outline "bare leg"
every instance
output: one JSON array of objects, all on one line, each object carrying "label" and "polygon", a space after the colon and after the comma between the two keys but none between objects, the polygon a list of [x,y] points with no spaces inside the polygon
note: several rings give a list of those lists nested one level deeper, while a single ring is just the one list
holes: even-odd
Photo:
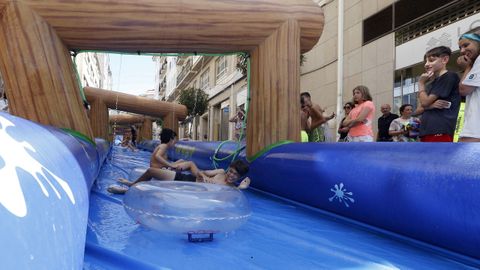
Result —
[{"label": "bare leg", "polygon": [[175,171],[168,170],[164,169],[154,168],[148,168],[139,178],[132,182],[124,178],[119,178],[118,181],[119,182],[128,186],[131,186],[139,182],[151,180],[153,178],[160,180],[174,180],[175,176]]},{"label": "bare leg", "polygon": [[118,181],[119,182],[130,187],[131,186],[139,182],[143,181],[147,181],[151,179],[152,178],[151,173],[151,171],[149,171],[153,168],[148,168],[139,178],[132,182],[124,178],[119,178]]},{"label": "bare leg", "polygon": [[153,178],[154,178],[157,180],[173,181],[175,177],[176,173],[175,171],[164,169],[152,168],[150,168],[146,171],[149,172],[150,179]]},{"label": "bare leg", "polygon": [[457,141],[462,142],[480,142],[480,139],[476,138],[466,137],[462,137]]},{"label": "bare leg", "polygon": [[176,168],[180,170],[190,170],[193,176],[197,177],[199,176],[199,170],[195,163],[191,161],[183,161],[178,163]]},{"label": "bare leg", "polygon": [[128,190],[128,188],[119,186],[112,185],[107,188],[107,191],[114,194],[125,194]]}]

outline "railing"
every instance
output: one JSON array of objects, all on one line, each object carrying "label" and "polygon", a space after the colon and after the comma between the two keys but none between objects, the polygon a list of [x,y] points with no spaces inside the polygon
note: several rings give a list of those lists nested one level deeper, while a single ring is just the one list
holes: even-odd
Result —
[{"label": "railing", "polygon": [[182,81],[188,74],[191,71],[192,67],[192,62],[190,58],[183,67],[181,72],[180,73],[177,77],[177,87]]}]

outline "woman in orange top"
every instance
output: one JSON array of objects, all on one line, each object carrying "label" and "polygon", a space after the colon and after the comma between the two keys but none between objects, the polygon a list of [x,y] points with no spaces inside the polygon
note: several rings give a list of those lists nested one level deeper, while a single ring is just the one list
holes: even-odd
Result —
[{"label": "woman in orange top", "polygon": [[373,142],[373,136],[372,125],[373,117],[375,112],[375,108],[368,88],[365,86],[360,85],[353,89],[353,102],[357,105],[351,111],[343,123],[344,125],[349,127],[349,132],[347,137],[347,141],[352,142]]}]

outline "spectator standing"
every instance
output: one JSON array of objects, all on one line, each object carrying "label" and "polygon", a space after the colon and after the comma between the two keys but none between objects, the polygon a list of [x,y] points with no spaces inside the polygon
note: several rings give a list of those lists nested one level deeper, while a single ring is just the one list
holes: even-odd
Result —
[{"label": "spectator standing", "polygon": [[459,136],[459,142],[480,142],[480,61],[480,57],[478,57],[480,53],[480,27],[476,27],[461,36],[458,42],[461,56],[457,59],[457,63],[464,71],[459,87],[459,91],[462,96],[466,96],[464,119],[464,123],[463,128]]},{"label": "spectator standing", "polygon": [[403,104],[400,108],[401,117],[394,119],[391,123],[389,129],[389,133],[392,138],[394,142],[414,142],[418,141],[420,120],[416,117],[412,117],[413,109],[413,105],[409,104]]},{"label": "spectator standing", "polygon": [[396,114],[391,113],[391,108],[390,104],[383,104],[381,107],[382,117],[381,115],[378,119],[378,125],[377,142],[389,142],[393,141],[391,135],[389,135],[389,131],[390,125],[395,118],[396,120],[399,116]]},{"label": "spectator standing", "polygon": [[446,69],[447,64],[451,54],[451,50],[447,47],[442,46],[431,49],[424,56],[425,62],[425,68],[426,72],[421,75],[419,79],[419,90],[418,94],[421,105],[424,111],[421,119],[422,123],[420,127],[420,137],[422,142],[452,142],[461,100],[458,88],[459,86],[459,78],[457,74]]},{"label": "spectator standing", "polygon": [[300,112],[301,126],[301,142],[307,142],[309,141],[308,134],[309,129],[308,120],[310,116],[309,117],[309,112],[305,106],[302,102],[302,99],[301,101],[301,108]]},{"label": "spectator standing", "polygon": [[349,114],[350,112],[355,106],[353,102],[348,102],[344,105],[343,109],[344,108],[345,115],[341,121],[338,130],[338,134],[340,134],[340,138],[339,138],[338,142],[344,142],[348,134],[349,128],[349,127],[344,125],[344,121]]},{"label": "spectator standing", "polygon": [[242,108],[238,108],[237,113],[228,121],[236,123],[235,124],[234,129],[235,127],[235,137],[237,140],[241,140],[246,137],[245,136],[246,127],[245,120],[245,112]]},{"label": "spectator standing", "polygon": [[321,126],[321,125],[334,118],[335,114],[334,112],[329,116],[325,117],[323,114],[324,110],[317,104],[312,103],[310,94],[307,92],[302,92],[300,98],[301,96],[301,104],[302,108],[309,117],[310,122],[307,128],[308,138],[309,136],[309,142],[320,142],[325,141],[324,129]]},{"label": "spectator standing", "polygon": [[368,87],[361,85],[353,88],[353,102],[357,105],[351,111],[344,121],[345,126],[349,127],[349,132],[347,138],[348,142],[373,142],[372,122],[375,109]]}]

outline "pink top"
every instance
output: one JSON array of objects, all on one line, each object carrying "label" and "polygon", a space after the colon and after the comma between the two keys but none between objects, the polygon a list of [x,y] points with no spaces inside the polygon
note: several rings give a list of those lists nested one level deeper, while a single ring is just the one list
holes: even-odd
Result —
[{"label": "pink top", "polygon": [[363,108],[367,108],[370,110],[366,118],[363,123],[358,124],[350,129],[348,135],[354,137],[360,136],[364,136],[368,135],[373,137],[372,124],[373,117],[375,112],[375,108],[373,102],[371,101],[366,101],[352,109],[350,113],[349,112],[350,119],[356,119],[359,115]]}]

